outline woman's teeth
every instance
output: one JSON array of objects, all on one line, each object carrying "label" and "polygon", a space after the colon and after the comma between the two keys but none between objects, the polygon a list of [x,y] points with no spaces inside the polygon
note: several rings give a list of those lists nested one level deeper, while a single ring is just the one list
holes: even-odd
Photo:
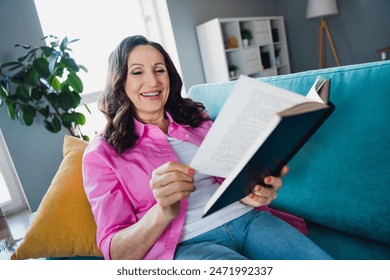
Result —
[{"label": "woman's teeth", "polygon": [[160,94],[160,92],[153,92],[151,93],[141,93],[142,96],[149,97],[156,96]]}]

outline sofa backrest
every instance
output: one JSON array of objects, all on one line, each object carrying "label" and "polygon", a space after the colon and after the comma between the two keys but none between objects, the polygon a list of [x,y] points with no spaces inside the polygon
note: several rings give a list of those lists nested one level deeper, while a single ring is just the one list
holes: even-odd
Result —
[{"label": "sofa backrest", "polygon": [[[290,172],[283,180],[284,185],[272,206],[320,224],[336,229],[390,244],[390,61],[382,61],[316,70],[258,79],[301,94],[306,94],[315,80],[320,75],[331,80],[330,97],[336,108],[332,115],[289,164]],[[203,103],[211,117],[215,118],[232,90],[235,82],[231,81],[225,83],[196,85],[189,90],[189,97]]]}]

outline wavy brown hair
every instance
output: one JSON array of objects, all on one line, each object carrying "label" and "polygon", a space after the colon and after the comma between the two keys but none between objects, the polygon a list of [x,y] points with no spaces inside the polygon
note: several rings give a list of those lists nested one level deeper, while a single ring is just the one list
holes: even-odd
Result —
[{"label": "wavy brown hair", "polygon": [[171,59],[168,54],[160,44],[150,41],[146,37],[139,35],[126,37],[113,51],[109,56],[107,80],[106,85],[99,100],[99,108],[108,120],[103,132],[103,135],[107,142],[120,154],[134,146],[139,137],[135,131],[134,119],[136,115],[134,106],[126,94],[124,87],[127,78],[128,70],[127,60],[130,52],[136,47],[142,45],[151,45],[163,55],[169,76],[170,86],[170,90],[168,99],[164,110],[170,113],[175,122],[188,125],[192,127],[197,127],[204,121],[208,119],[204,113],[205,107],[200,103],[181,96],[182,81]]}]

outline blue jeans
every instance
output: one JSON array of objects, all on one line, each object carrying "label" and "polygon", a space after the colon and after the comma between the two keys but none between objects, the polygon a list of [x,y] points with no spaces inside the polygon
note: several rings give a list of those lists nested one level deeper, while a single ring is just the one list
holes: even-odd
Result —
[{"label": "blue jeans", "polygon": [[299,231],[287,223],[272,215],[266,211],[260,211],[254,210],[238,218],[223,225],[198,236],[180,243],[177,247],[174,258],[180,260],[255,260],[293,260],[312,259],[319,260],[332,258]]}]

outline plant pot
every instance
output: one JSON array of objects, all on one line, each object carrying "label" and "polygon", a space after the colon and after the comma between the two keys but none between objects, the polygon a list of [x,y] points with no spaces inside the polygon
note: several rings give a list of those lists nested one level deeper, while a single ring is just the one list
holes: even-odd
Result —
[{"label": "plant pot", "polygon": [[236,76],[236,71],[229,71],[230,78],[232,78]]},{"label": "plant pot", "polygon": [[244,39],[242,40],[243,44],[243,47],[248,47],[249,45],[249,40],[248,39]]}]

